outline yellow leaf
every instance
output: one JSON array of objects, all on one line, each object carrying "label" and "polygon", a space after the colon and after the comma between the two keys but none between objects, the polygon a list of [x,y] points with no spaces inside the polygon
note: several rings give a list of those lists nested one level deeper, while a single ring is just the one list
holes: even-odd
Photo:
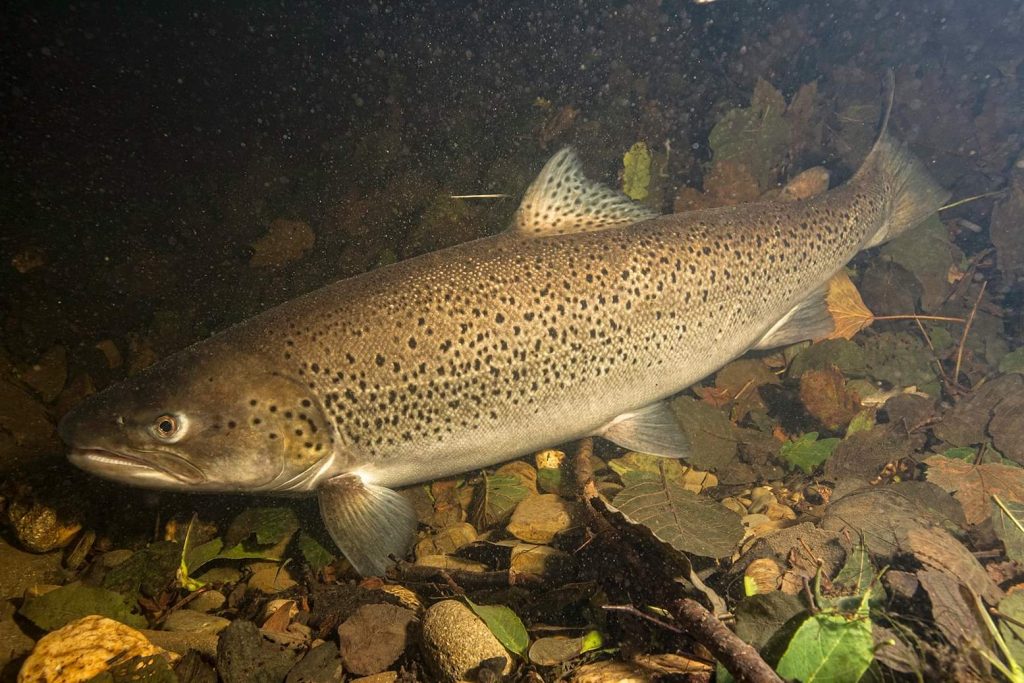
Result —
[{"label": "yellow leaf", "polygon": [[871,325],[875,318],[872,312],[867,308],[855,286],[842,269],[828,282],[828,291],[826,297],[826,306],[834,322],[834,331],[828,335],[827,339],[850,339],[860,331]]}]

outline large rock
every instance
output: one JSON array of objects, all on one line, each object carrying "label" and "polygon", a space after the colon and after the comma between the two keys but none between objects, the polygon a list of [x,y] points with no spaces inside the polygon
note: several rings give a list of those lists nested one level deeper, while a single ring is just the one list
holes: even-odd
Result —
[{"label": "large rock", "polygon": [[485,661],[500,657],[505,658],[504,675],[511,671],[511,657],[483,621],[461,602],[454,600],[446,600],[435,604],[427,610],[422,623],[422,650],[438,681],[449,683],[473,678],[474,673]]},{"label": "large rock", "polygon": [[360,675],[370,675],[384,671],[401,656],[409,643],[409,629],[416,617],[413,611],[390,604],[372,604],[359,607],[354,614],[338,627],[341,656],[347,671]]},{"label": "large rock", "polygon": [[225,683],[278,683],[283,680],[298,658],[297,653],[277,646],[265,640],[257,627],[251,621],[239,620],[234,622],[221,633],[217,649],[216,668],[221,680]]},{"label": "large rock", "polygon": [[176,661],[179,657],[154,645],[138,631],[111,619],[95,615],[90,615],[72,622],[40,639],[22,667],[18,677],[18,683],[47,683],[51,682],[70,683],[86,681],[110,669],[112,663],[139,657],[163,656],[170,662]]}]

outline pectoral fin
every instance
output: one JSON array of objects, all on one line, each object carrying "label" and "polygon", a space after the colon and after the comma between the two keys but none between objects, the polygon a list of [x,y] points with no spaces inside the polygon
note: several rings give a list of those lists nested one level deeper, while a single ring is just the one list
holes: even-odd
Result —
[{"label": "pectoral fin", "polygon": [[671,409],[666,401],[660,401],[644,408],[619,415],[598,431],[597,435],[630,450],[655,455],[679,458],[688,456],[690,452],[689,440],[682,430]]},{"label": "pectoral fin", "polygon": [[362,575],[383,575],[392,562],[391,557],[401,558],[406,555],[414,539],[417,523],[413,509],[405,498],[393,490],[365,483],[355,473],[335,476],[323,483],[318,490],[319,506],[323,520],[334,542],[357,571]]},{"label": "pectoral fin", "polygon": [[761,350],[774,348],[808,340],[817,340],[828,336],[835,328],[835,323],[827,307],[826,300],[828,286],[827,284],[815,290],[806,298],[795,306],[772,327],[753,348]]}]

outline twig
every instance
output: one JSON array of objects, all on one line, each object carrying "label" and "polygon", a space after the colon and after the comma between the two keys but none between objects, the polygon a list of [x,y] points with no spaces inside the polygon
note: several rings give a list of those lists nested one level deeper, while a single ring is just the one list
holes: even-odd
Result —
[{"label": "twig", "polygon": [[945,205],[938,208],[937,211],[941,211],[948,210],[967,203],[993,196],[1005,194],[1006,190],[1002,189],[964,198]]},{"label": "twig", "polygon": [[688,634],[709,650],[712,654],[732,675],[738,683],[782,683],[782,680],[751,645],[743,641],[711,613],[697,602],[687,597],[675,602],[675,613],[677,619]]},{"label": "twig", "polygon": [[513,575],[508,571],[475,572],[463,570],[447,569],[417,565],[406,564],[398,568],[398,578],[404,582],[427,583],[443,583],[456,593],[461,595],[467,589],[471,590],[501,588],[507,588],[513,585],[538,585],[543,584],[542,578],[534,575],[520,574]]},{"label": "twig", "polygon": [[499,199],[512,197],[511,195],[502,193],[494,193],[490,194],[471,194],[449,195],[449,199]]},{"label": "twig", "polygon": [[920,320],[915,320],[916,323],[927,345],[932,353],[934,361],[940,376],[944,383],[949,384],[950,382],[941,361],[930,337]]},{"label": "twig", "polygon": [[904,315],[873,316],[873,321],[912,320],[918,322],[922,320],[929,321],[949,322],[960,323],[965,323],[965,319],[956,317],[937,316],[910,314],[902,314]]},{"label": "twig", "polygon": [[954,384],[958,384],[964,348],[968,334],[973,323],[978,307],[987,287],[987,280],[982,283],[981,288],[972,308],[962,333],[957,352],[953,380]]},{"label": "twig", "polygon": [[677,634],[683,634],[686,632],[678,627],[639,610],[632,605],[602,605],[603,610],[627,613],[650,622],[662,628]]}]

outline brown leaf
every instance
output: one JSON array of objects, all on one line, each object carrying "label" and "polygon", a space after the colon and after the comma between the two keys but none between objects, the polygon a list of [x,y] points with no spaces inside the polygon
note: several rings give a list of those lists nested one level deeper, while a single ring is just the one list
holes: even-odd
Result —
[{"label": "brown leaf", "polygon": [[826,338],[831,339],[850,339],[860,331],[871,325],[874,320],[874,315],[865,305],[858,291],[845,272],[841,270],[828,282],[828,291],[826,297],[826,304],[834,323],[834,331]]},{"label": "brown leaf", "polygon": [[809,370],[803,373],[800,380],[800,398],[809,413],[817,419],[827,428],[834,431],[848,424],[860,409],[859,398],[855,392],[847,390],[844,376],[835,366],[831,365],[822,370]]},{"label": "brown leaf", "polygon": [[989,518],[991,514],[990,498],[995,494],[1005,501],[1024,503],[1024,468],[997,464],[985,464],[977,465],[964,461],[937,455],[927,458],[924,462],[928,466],[927,479],[953,494],[963,508],[967,522],[973,525],[980,524]]}]

